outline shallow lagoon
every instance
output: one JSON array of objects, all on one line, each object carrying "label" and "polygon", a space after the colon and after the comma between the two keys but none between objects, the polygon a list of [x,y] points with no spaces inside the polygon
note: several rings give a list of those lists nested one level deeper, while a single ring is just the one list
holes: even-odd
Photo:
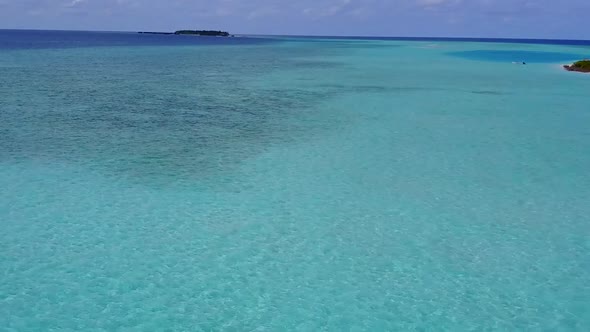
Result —
[{"label": "shallow lagoon", "polygon": [[[589,76],[564,72],[559,66],[568,56],[589,54],[586,46],[395,40],[260,40],[186,41],[130,39],[106,35],[93,46],[94,36],[70,36],[77,46],[13,47],[0,51],[0,237],[0,326],[27,331],[55,329],[102,330],[411,330],[525,329],[584,330],[589,326],[588,305],[590,298],[589,245],[590,149]],[[524,55],[531,66],[513,66]]]}]

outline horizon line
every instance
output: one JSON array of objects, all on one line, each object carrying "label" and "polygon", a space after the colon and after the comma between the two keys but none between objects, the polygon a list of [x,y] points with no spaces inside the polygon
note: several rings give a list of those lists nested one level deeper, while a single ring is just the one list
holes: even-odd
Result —
[{"label": "horizon line", "polygon": [[[551,41],[577,41],[590,42],[590,39],[569,39],[529,37],[478,37],[456,36],[402,36],[380,35],[326,35],[282,34],[271,34],[249,33],[233,33],[229,33],[236,36],[274,37],[302,37],[325,38],[379,38],[419,39],[471,39],[508,40],[528,40]],[[174,31],[131,30],[88,30],[66,29],[51,29],[29,28],[0,28],[0,31],[43,31],[78,32],[114,33],[129,33],[148,32],[169,33]]]}]

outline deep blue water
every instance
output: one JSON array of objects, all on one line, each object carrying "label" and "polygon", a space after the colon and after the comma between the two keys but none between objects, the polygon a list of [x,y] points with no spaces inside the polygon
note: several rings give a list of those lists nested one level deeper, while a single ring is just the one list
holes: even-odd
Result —
[{"label": "deep blue water", "polygon": [[354,40],[373,40],[396,41],[428,41],[451,42],[476,42],[499,43],[530,44],[562,45],[577,46],[590,46],[590,40],[544,39],[530,39],[494,38],[477,38],[443,37],[382,37],[360,36],[275,36],[295,40],[300,39],[304,40],[315,39]]},{"label": "deep blue water", "polygon": [[31,49],[118,46],[134,45],[141,46],[152,46],[211,45],[248,45],[266,43],[270,43],[277,40],[283,40],[307,42],[324,42],[328,39],[340,42],[344,40],[389,41],[423,41],[446,42],[476,42],[499,43],[534,44],[581,46],[590,46],[590,40],[523,39],[487,38],[453,38],[431,37],[372,37],[350,36],[244,36],[232,38],[202,37],[148,34],[141,34],[134,32],[102,32],[80,31],[55,31],[33,30],[0,30],[0,49]]},{"label": "deep blue water", "polygon": [[96,32],[74,31],[54,31],[32,30],[0,30],[0,49],[37,49],[60,48],[96,47],[107,46],[125,46],[129,45],[144,46],[159,46],[206,45],[249,45],[273,42],[267,38],[243,37],[226,38],[214,37],[202,37],[152,34],[141,34],[133,32]]}]

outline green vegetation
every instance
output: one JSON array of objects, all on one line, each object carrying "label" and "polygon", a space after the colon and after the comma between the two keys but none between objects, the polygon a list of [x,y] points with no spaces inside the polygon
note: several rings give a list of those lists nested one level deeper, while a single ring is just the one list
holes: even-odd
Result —
[{"label": "green vegetation", "polygon": [[582,60],[574,63],[573,66],[577,68],[588,69],[590,70],[590,60]]},{"label": "green vegetation", "polygon": [[231,35],[227,32],[223,31],[205,30],[180,30],[173,33],[176,35],[188,35],[209,36],[218,36],[227,37]]},{"label": "green vegetation", "polygon": [[573,71],[584,72],[590,73],[590,62],[589,58],[584,60],[578,61],[572,64],[573,65],[568,65],[564,66],[565,69],[569,71]]}]

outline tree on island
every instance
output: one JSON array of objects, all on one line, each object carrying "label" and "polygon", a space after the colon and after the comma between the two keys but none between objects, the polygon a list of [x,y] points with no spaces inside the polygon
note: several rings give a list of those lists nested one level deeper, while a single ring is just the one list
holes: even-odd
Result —
[{"label": "tree on island", "polygon": [[564,68],[569,71],[574,71],[581,72],[590,73],[590,60],[586,58],[586,60],[577,61],[571,65],[565,65]]},{"label": "tree on island", "polygon": [[227,37],[231,35],[227,32],[223,31],[207,30],[179,30],[174,33],[176,35],[189,35],[210,36],[218,36]]}]

